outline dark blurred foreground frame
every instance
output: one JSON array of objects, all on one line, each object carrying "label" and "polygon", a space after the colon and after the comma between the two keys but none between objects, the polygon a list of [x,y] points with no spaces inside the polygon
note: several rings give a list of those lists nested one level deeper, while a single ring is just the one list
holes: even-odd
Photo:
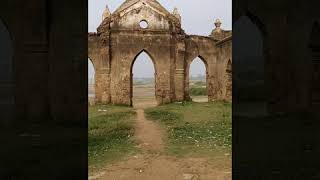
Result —
[{"label": "dark blurred foreground frame", "polygon": [[[319,167],[320,161],[320,135],[319,130],[320,120],[319,116],[320,108],[320,25],[319,7],[316,0],[308,1],[296,0],[273,1],[267,0],[260,1],[250,0],[233,0],[233,7],[233,90],[233,179],[273,179],[320,179],[320,171]],[[255,32],[257,30],[257,37],[253,37]]]},{"label": "dark blurred foreground frame", "polygon": [[0,62],[1,68],[0,79],[0,179],[87,179],[87,0],[69,0],[65,1],[53,0],[1,0],[0,5],[0,27],[1,39]]}]

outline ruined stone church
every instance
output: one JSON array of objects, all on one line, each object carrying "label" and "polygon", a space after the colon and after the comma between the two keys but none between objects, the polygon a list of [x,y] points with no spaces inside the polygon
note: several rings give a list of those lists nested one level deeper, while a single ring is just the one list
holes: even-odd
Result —
[{"label": "ruined stone church", "polygon": [[187,35],[181,27],[182,18],[176,8],[172,12],[168,12],[160,3],[155,0],[126,0],[121,6],[112,13],[106,8],[102,16],[102,22],[97,29],[97,33],[89,33],[88,38],[88,58],[92,61],[95,71],[95,86],[96,102],[117,104],[132,105],[133,87],[133,82],[132,67],[137,56],[142,52],[147,53],[151,58],[155,68],[155,96],[158,104],[163,104],[172,102],[190,100],[189,89],[189,68],[192,61],[198,57],[204,62],[206,69],[206,76],[208,99],[209,101],[220,100],[231,100],[232,84],[232,45],[232,32],[221,29],[222,22],[217,18],[214,23],[215,27],[209,36]]}]

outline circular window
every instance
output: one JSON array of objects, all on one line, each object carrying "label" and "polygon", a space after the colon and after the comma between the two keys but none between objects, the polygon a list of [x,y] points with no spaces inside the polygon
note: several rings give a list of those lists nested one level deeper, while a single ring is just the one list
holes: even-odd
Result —
[{"label": "circular window", "polygon": [[148,22],[146,20],[142,20],[142,22],[141,20],[139,24],[140,26],[140,27],[144,29],[148,28]]}]

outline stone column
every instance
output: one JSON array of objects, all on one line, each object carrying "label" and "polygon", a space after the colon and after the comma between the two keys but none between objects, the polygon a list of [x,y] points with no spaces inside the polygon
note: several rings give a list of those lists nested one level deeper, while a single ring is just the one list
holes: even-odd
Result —
[{"label": "stone column", "polygon": [[185,96],[185,56],[185,37],[183,36],[178,36],[177,41],[175,56],[176,60],[175,79],[175,101],[181,101],[185,100],[184,96]]},{"label": "stone column", "polygon": [[185,77],[184,79],[185,75],[185,69],[176,69],[175,78],[175,91],[176,101],[183,101],[184,99],[184,91]]},{"label": "stone column", "polygon": [[110,103],[110,68],[102,68],[97,71],[95,76],[96,80],[95,88],[96,94],[96,102],[104,104],[106,104]]}]

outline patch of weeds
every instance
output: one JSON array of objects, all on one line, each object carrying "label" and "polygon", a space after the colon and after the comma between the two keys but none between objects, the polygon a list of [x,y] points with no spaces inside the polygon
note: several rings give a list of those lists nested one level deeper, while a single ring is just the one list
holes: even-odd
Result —
[{"label": "patch of weeds", "polygon": [[89,172],[93,172],[98,170],[104,165],[118,160],[122,157],[131,152],[135,150],[134,146],[134,142],[131,137],[134,135],[133,119],[135,116],[135,112],[129,108],[118,106],[111,106],[97,105],[99,106],[90,107],[89,110],[88,138],[88,148],[89,168]]},{"label": "patch of weeds", "polygon": [[172,112],[165,110],[149,109],[150,110],[145,110],[145,114],[146,113],[148,119],[150,119],[162,122],[166,124],[173,124],[182,119],[182,115],[178,113]]},{"label": "patch of weeds", "polygon": [[231,106],[230,102],[218,101],[220,102],[202,103],[187,102],[179,104],[175,103],[157,107],[148,109],[145,112],[148,119],[159,121],[165,125],[168,132],[168,148],[169,152],[178,155],[191,153],[195,154],[208,153],[213,153],[218,151],[222,151],[226,153],[231,153],[232,133]]}]

